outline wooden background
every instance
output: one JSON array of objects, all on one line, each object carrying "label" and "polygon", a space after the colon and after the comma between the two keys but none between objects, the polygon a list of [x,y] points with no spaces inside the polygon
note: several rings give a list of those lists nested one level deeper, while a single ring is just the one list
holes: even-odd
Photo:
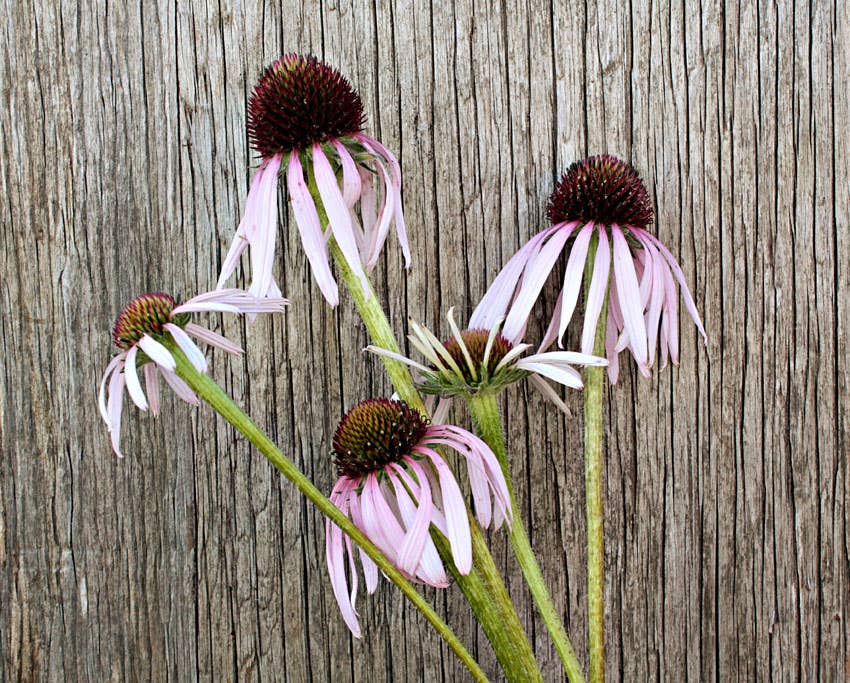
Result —
[{"label": "wooden background", "polygon": [[[683,318],[682,366],[642,381],[631,368],[609,394],[607,479],[608,665],[613,680],[846,680],[850,673],[850,525],[848,521],[848,322],[850,155],[848,151],[848,3],[808,2],[595,3],[452,2],[258,3],[6,3],[0,30],[0,154],[2,158],[0,257],[0,448],[0,680],[465,681],[457,661],[387,583],[362,604],[365,638],[355,643],[342,623],[325,575],[323,520],[208,408],[194,410],[169,397],[159,420],[129,410],[121,462],[113,457],[95,405],[96,382],[113,352],[108,331],[121,304],[140,292],[162,289],[183,297],[212,286],[238,220],[255,160],[245,140],[245,99],[262,66],[284,51],[314,51],[346,72],[365,98],[371,132],[400,153],[415,266],[406,274],[393,237],[375,277],[399,332],[408,315],[437,326],[450,304],[468,313],[508,255],[543,225],[543,205],[557,175],[573,160],[606,150],[631,160],[644,175],[658,208],[657,232],[682,262],[711,337],[707,350]],[[245,361],[213,355],[214,375],[326,491],[335,477],[328,454],[331,434],[344,407],[389,390],[379,364],[359,351],[368,341],[348,299],[331,312],[311,282],[295,229],[281,216],[280,283],[294,305],[274,322],[211,321],[250,349]],[[578,650],[585,650],[581,419],[565,420],[526,386],[510,391],[507,412],[523,513]],[[558,663],[499,533],[493,544],[549,682],[561,680]],[[496,662],[455,589],[426,592],[494,676]],[[580,395],[566,398],[580,415]]]}]

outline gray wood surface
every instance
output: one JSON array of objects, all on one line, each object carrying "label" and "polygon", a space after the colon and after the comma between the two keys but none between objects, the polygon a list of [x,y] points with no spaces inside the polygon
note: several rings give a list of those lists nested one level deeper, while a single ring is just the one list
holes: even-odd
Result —
[{"label": "gray wood surface", "polygon": [[[208,408],[194,410],[168,397],[158,420],[131,411],[123,461],[114,459],[95,405],[95,385],[112,352],[109,330],[120,305],[141,291],[164,289],[181,297],[212,286],[240,213],[255,162],[244,133],[246,96],[263,65],[284,51],[312,51],[339,66],[361,90],[369,113],[368,130],[401,154],[414,267],[406,274],[393,237],[375,276],[399,332],[409,315],[435,326],[451,304],[468,313],[508,255],[542,226],[545,197],[568,162],[605,150],[630,159],[645,176],[658,208],[657,232],[682,262],[711,337],[707,350],[683,323],[682,366],[642,381],[631,368],[609,394],[607,487],[608,665],[612,680],[847,680],[850,675],[850,527],[848,523],[848,327],[850,155],[848,151],[849,2],[491,2],[220,3],[4,2],[0,29],[0,426],[0,680],[465,681],[457,661],[387,583],[360,604],[365,638],[354,642],[338,614],[325,573],[323,520]],[[283,318],[255,325],[212,319],[250,349],[245,361],[213,354],[213,374],[326,491],[335,476],[327,453],[337,419],[352,402],[389,391],[379,363],[360,352],[367,339],[348,299],[331,312],[312,283],[294,228],[282,211],[280,283],[294,303]],[[565,420],[526,386],[511,390],[506,409],[522,511],[577,648],[585,650],[581,417]],[[492,543],[549,681],[561,681],[557,659],[499,533]],[[456,590],[426,592],[494,676],[496,661]],[[580,395],[566,397],[580,416]]]}]

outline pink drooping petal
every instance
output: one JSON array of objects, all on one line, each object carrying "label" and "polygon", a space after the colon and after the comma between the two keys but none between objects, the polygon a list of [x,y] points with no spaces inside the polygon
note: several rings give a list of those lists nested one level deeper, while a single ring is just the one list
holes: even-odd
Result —
[{"label": "pink drooping petal", "polygon": [[372,472],[366,478],[360,497],[362,520],[365,526],[364,531],[367,535],[388,557],[397,566],[397,553],[404,540],[404,531],[395,516],[389,508],[380,490],[376,474]]},{"label": "pink drooping petal", "polygon": [[98,400],[99,410],[102,418],[107,425],[111,424],[107,408],[106,397],[106,384],[110,382],[112,373],[116,371],[120,372],[123,366],[122,365],[126,357],[126,352],[122,352],[112,358],[105,370],[99,383]]},{"label": "pink drooping petal", "polygon": [[[258,296],[241,289],[230,288],[226,289],[216,290],[198,295],[174,308],[171,314],[172,320],[176,314],[195,312],[207,312],[212,311],[239,314],[271,313],[282,312],[290,301],[278,296]],[[270,289],[279,293],[273,281]]]},{"label": "pink drooping petal", "polygon": [[685,305],[707,345],[707,335],[704,328],[695,303],[688,287],[683,271],[672,254],[663,243],[654,236],[647,232],[643,231],[643,234],[656,246],[666,259],[676,279],[680,286]]},{"label": "pink drooping petal", "polygon": [[539,353],[528,356],[520,361],[522,363],[541,363],[559,365],[563,364],[602,367],[606,366],[607,362],[604,358],[590,354],[566,351],[555,351],[549,352]]},{"label": "pink drooping petal", "polygon": [[467,471],[472,495],[475,506],[475,514],[482,528],[488,528],[492,520],[492,506],[489,482],[483,463],[474,458],[466,458],[467,464]]},{"label": "pink drooping petal", "polygon": [[252,223],[260,182],[263,176],[263,166],[254,174],[246,201],[245,212],[241,220],[234,238],[229,248],[228,253],[223,262],[216,289],[221,289],[232,274],[237,266],[242,253],[249,245],[247,233],[249,227]]},{"label": "pink drooping petal", "polygon": [[436,402],[436,407],[431,412],[433,424],[443,424],[447,419],[450,410],[453,404],[453,399],[450,397],[439,397]]},{"label": "pink drooping petal", "polygon": [[376,157],[375,163],[379,171],[383,190],[383,202],[378,212],[377,223],[368,235],[367,266],[370,270],[375,266],[387,237],[391,225],[395,216],[395,207],[396,197],[392,190],[390,177],[383,163]]},{"label": "pink drooping petal", "polygon": [[512,342],[518,341],[524,334],[530,312],[566,243],[573,230],[572,224],[563,224],[542,247],[537,255],[528,264],[524,272],[523,282],[506,318],[502,331],[502,335]]},{"label": "pink drooping petal", "polygon": [[578,233],[570,250],[570,254],[565,271],[562,292],[562,301],[560,315],[560,322],[558,334],[559,345],[562,344],[563,336],[574,312],[583,281],[585,264],[590,241],[594,228],[594,223],[587,223]]},{"label": "pink drooping petal", "polygon": [[598,227],[598,243],[590,285],[587,294],[587,302],[580,350],[586,354],[592,354],[596,332],[602,307],[608,290],[611,256],[608,238],[604,228]]},{"label": "pink drooping petal", "polygon": [[362,190],[362,184],[360,175],[358,171],[356,163],[347,149],[339,140],[333,139],[331,143],[338,155],[343,173],[343,196],[347,206],[350,208],[360,199]]},{"label": "pink drooping petal", "polygon": [[419,488],[420,494],[412,511],[408,503],[412,503],[404,486],[397,477],[398,471],[404,469],[394,463],[385,470],[395,490],[398,506],[407,531],[402,545],[399,549],[398,560],[398,567],[412,575],[416,573],[427,538],[430,525],[432,504],[429,486],[423,486]]},{"label": "pink drooping petal", "polygon": [[620,228],[616,225],[612,225],[613,245],[613,258],[616,287],[625,330],[629,338],[629,344],[639,369],[647,368],[648,364],[647,353],[647,337],[639,288],[630,249]]},{"label": "pink drooping petal", "polygon": [[207,372],[207,363],[203,353],[186,333],[183,329],[173,323],[166,323],[165,327],[170,333],[180,348],[198,372]]},{"label": "pink drooping petal", "polygon": [[172,371],[160,366],[160,372],[167,383],[180,399],[192,405],[196,406],[200,405],[200,401],[195,394],[183,380]]},{"label": "pink drooping petal", "polygon": [[326,560],[333,593],[345,622],[355,637],[360,638],[361,634],[359,623],[352,598],[348,591],[346,575],[343,542],[343,533],[339,527],[332,523],[330,519],[326,519]]},{"label": "pink drooping petal", "polygon": [[643,244],[646,263],[651,265],[652,278],[647,310],[645,318],[648,336],[648,343],[649,365],[653,364],[656,357],[658,335],[665,296],[665,276],[663,271],[669,269],[655,248],[648,240],[640,240]]},{"label": "pink drooping petal", "polygon": [[[377,588],[378,576],[378,570],[377,566],[374,562],[363,550],[359,548],[359,552],[365,580],[367,592],[370,594],[374,593]],[[366,533],[365,526],[362,519],[360,504],[360,499],[356,491],[358,484],[358,480],[348,480],[346,477],[347,485],[350,489],[349,502],[351,519],[358,528]]]},{"label": "pink drooping petal", "polygon": [[318,188],[327,215],[332,232],[347,263],[354,273],[361,281],[365,298],[369,298],[371,290],[361,262],[348,208],[342,195],[334,172],[320,145],[315,143],[312,148],[313,158],[313,167]]},{"label": "pink drooping petal", "polygon": [[404,216],[401,190],[402,178],[400,165],[395,155],[381,143],[360,132],[355,136],[361,143],[367,151],[377,150],[388,164],[392,173],[392,180],[386,190],[386,203],[389,204],[389,196],[393,197],[392,202],[397,234],[405,260],[405,267],[410,268],[411,258]]},{"label": "pink drooping petal", "polygon": [[460,574],[465,575],[470,573],[472,562],[471,535],[465,502],[459,487],[450,469],[441,456],[430,448],[418,446],[414,450],[430,458],[437,472],[443,501],[443,511],[446,519],[447,529],[447,535],[452,552],[453,560]]},{"label": "pink drooping petal", "polygon": [[358,166],[361,182],[360,211],[363,230],[367,237],[371,236],[373,232],[378,219],[376,203],[377,199],[374,184],[373,172],[369,169],[362,166]]},{"label": "pink drooping petal", "polygon": [[[653,262],[650,256],[645,249],[637,249],[632,255],[636,273],[638,278],[641,303],[644,310],[648,308],[653,280]],[[633,235],[636,239],[640,240],[639,236]]]},{"label": "pink drooping petal", "polygon": [[678,298],[673,277],[669,270],[663,269],[665,294],[664,299],[664,326],[665,340],[671,361],[674,365],[678,365],[679,361],[678,307]]},{"label": "pink drooping petal", "polygon": [[276,154],[266,160],[258,191],[257,204],[253,214],[254,226],[249,226],[248,237],[251,243],[250,256],[252,267],[252,282],[248,290],[255,297],[266,296],[273,285],[273,269],[278,219],[278,174],[282,160],[282,154]]},{"label": "pink drooping petal", "polygon": [[125,385],[125,376],[123,372],[117,370],[112,373],[109,384],[107,408],[108,421],[112,447],[118,457],[124,457],[120,451],[120,432],[123,401],[123,393]]},{"label": "pink drooping petal", "polygon": [[303,170],[298,153],[293,152],[290,156],[287,172],[287,183],[290,200],[304,251],[310,264],[312,273],[324,297],[333,308],[339,301],[337,284],[331,273],[327,248],[314,200],[304,179]]},{"label": "pink drooping petal", "polygon": [[144,365],[145,387],[151,412],[155,415],[159,415],[160,399],[160,392],[157,367],[154,363],[148,363]]},{"label": "pink drooping petal", "polygon": [[136,362],[136,357],[138,350],[138,346],[133,346],[127,354],[124,370],[127,391],[131,399],[140,410],[145,411],[148,409],[148,404],[140,382],[138,376]]},{"label": "pink drooping petal", "polygon": [[225,337],[213,331],[193,323],[187,323],[184,329],[188,333],[198,339],[214,347],[235,355],[240,355],[245,352],[240,346],[232,342]]},{"label": "pink drooping petal", "polygon": [[159,366],[170,371],[174,370],[176,366],[174,359],[169,351],[161,344],[146,334],[138,341],[138,345],[148,356],[153,361]]},{"label": "pink drooping petal", "polygon": [[523,271],[538,251],[541,244],[556,228],[548,228],[533,237],[513,255],[498,274],[473,312],[468,323],[468,329],[491,329],[498,319],[503,318],[512,299]]}]

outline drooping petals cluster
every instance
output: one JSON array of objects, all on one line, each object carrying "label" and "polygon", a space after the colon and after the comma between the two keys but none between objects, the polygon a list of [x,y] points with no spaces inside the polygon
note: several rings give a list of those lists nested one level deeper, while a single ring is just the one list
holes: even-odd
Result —
[{"label": "drooping petals cluster", "polygon": [[[385,399],[371,399],[357,404],[343,418],[334,436],[333,453],[339,476],[329,498],[408,578],[436,587],[447,587],[448,577],[429,532],[432,524],[448,539],[454,563],[460,573],[468,574],[472,565],[471,535],[465,500],[453,473],[436,448],[445,447],[455,450],[465,459],[477,518],[483,527],[500,526],[503,521],[511,522],[512,514],[507,485],[496,457],[485,443],[471,433],[452,425],[435,425],[404,402]],[[361,637],[356,608],[358,581],[351,541],[335,524],[326,520],[326,558],[334,594],[346,623],[356,637]],[[358,551],[368,593],[373,593],[377,588],[378,569],[364,552]]]},{"label": "drooping petals cluster", "polygon": [[[557,339],[560,343],[576,310],[582,286],[586,285],[586,300],[580,350],[584,354],[592,353],[598,323],[607,299],[605,346],[610,382],[616,383],[619,372],[618,353],[628,349],[642,374],[648,377],[658,355],[662,369],[668,361],[679,364],[678,286],[687,309],[705,341],[706,333],[681,268],[667,247],[646,229],[653,217],[646,186],[631,166],[609,155],[590,158],[569,167],[550,197],[548,214],[554,224],[531,238],[504,266],[471,316],[470,326],[487,327],[505,315],[503,335],[514,342],[524,336],[531,311],[562,252],[568,253],[562,289],[542,348],[546,348]],[[591,274],[585,283],[586,270]],[[594,252],[592,263],[586,262]]]},{"label": "drooping petals cluster", "polygon": [[[206,357],[194,340],[236,355],[243,353],[241,348],[218,333],[190,321],[192,312],[217,312],[252,315],[282,311],[288,301],[282,298],[257,298],[240,289],[225,289],[199,295],[179,305],[172,296],[159,292],[142,295],[132,300],[123,307],[113,327],[113,342],[122,350],[108,364],[99,386],[99,410],[110,434],[113,449],[120,458],[120,433],[124,390],[140,410],[158,414],[160,403],[159,376],[163,378],[179,398],[193,405],[198,405],[197,396],[175,372],[176,362],[168,346],[175,343],[199,372],[207,371]],[[139,375],[140,369],[144,377],[144,390]]]},{"label": "drooping petals cluster", "polygon": [[411,320],[412,334],[408,336],[409,341],[425,357],[427,364],[420,363],[400,354],[372,345],[368,346],[367,350],[378,355],[395,359],[413,368],[418,376],[417,386],[425,393],[444,397],[470,396],[483,391],[497,392],[509,385],[527,377],[542,394],[565,412],[570,412],[546,379],[577,390],[583,387],[581,375],[573,366],[606,366],[607,360],[590,354],[562,351],[539,351],[530,355],[524,355],[533,345],[526,343],[516,343],[510,340],[500,331],[502,319],[498,318],[489,329],[477,328],[461,330],[454,317],[454,309],[449,309],[447,316],[451,336],[442,341],[426,327]]},{"label": "drooping petals cluster", "polygon": [[410,255],[402,207],[400,166],[393,152],[363,132],[363,104],[358,93],[338,71],[311,56],[287,54],[266,68],[250,98],[248,130],[252,146],[262,155],[262,163],[251,184],[243,217],[221,269],[217,287],[223,287],[234,271],[244,250],[249,247],[253,278],[249,290],[254,296],[280,296],[273,274],[278,213],[278,176],[285,171],[287,188],[301,241],[319,290],[333,307],[339,302],[338,287],[330,268],[328,242],[333,238],[349,267],[360,279],[367,298],[371,292],[365,274],[374,268],[390,230],[394,225],[408,268]]}]

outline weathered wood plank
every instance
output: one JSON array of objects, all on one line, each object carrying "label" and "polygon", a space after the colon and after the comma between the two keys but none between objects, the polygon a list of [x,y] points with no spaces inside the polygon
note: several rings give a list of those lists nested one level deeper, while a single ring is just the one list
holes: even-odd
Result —
[{"label": "weathered wood plank", "polygon": [[[568,162],[606,150],[631,160],[646,177],[659,211],[654,229],[681,259],[711,337],[706,350],[683,318],[682,365],[645,381],[630,369],[608,393],[608,668],[614,680],[845,679],[850,675],[850,527],[848,521],[850,250],[848,235],[850,12],[846,3],[774,1],[663,4],[487,2],[284,2],[249,6],[214,3],[5,3],[0,53],[0,273],[0,680],[464,680],[464,672],[427,626],[387,585],[360,603],[366,637],[355,642],[338,616],[323,567],[324,520],[206,408],[194,411],[168,397],[158,420],[133,415],[126,428],[124,461],[112,458],[92,397],[109,353],[108,328],[122,302],[151,287],[184,296],[211,285],[238,220],[256,161],[245,136],[245,102],[261,67],[283,51],[312,51],[339,66],[361,90],[371,130],[400,154],[415,267],[406,272],[393,238],[374,276],[399,333],[408,315],[442,329],[449,305],[466,316],[509,254],[543,225],[546,195]],[[279,282],[294,303],[280,321],[210,321],[250,349],[244,360],[212,355],[213,373],[325,490],[334,482],[329,443],[341,411],[363,397],[391,391],[378,362],[360,352],[368,340],[349,302],[331,312],[314,287],[281,193]],[[536,550],[580,652],[585,648],[581,419],[563,419],[525,386],[509,391],[506,413],[521,503]],[[493,535],[493,546],[548,680],[560,680],[559,666],[501,534]],[[497,664],[457,591],[426,591],[491,673]],[[551,309],[557,290],[553,282],[543,301]],[[580,396],[565,397],[580,416]],[[543,310],[529,332],[541,333]]]}]

